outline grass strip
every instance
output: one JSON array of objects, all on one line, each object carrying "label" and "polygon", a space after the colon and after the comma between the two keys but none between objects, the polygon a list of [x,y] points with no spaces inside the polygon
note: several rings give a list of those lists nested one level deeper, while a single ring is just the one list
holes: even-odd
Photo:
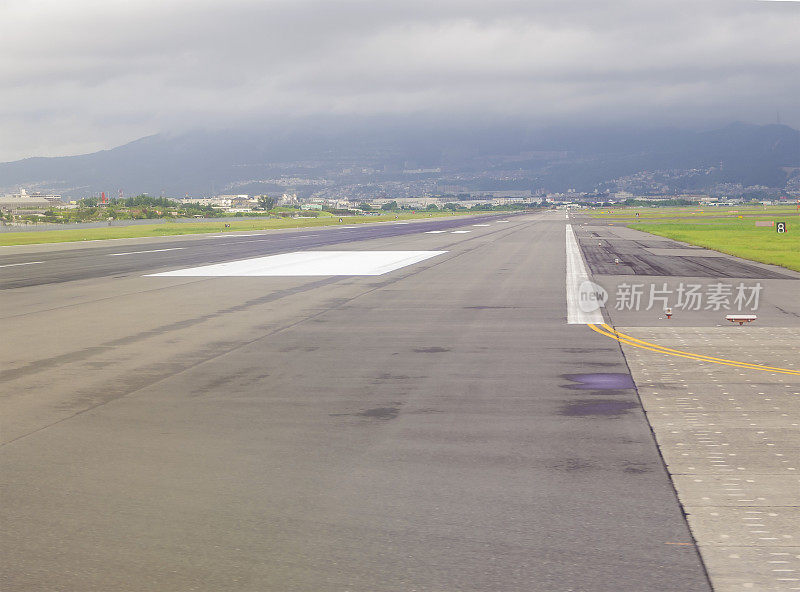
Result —
[{"label": "grass strip", "polygon": [[[229,221],[223,218],[193,223],[165,223],[161,224],[70,229],[26,232],[25,231],[0,233],[0,246],[7,246],[129,238],[158,237],[179,235],[277,229],[316,227],[323,226],[337,226],[386,221],[397,221],[438,217],[454,217],[451,213],[413,213],[389,214],[377,216],[361,216],[343,217],[340,223],[338,217],[304,218],[279,218],[257,219],[242,221]],[[454,215],[466,215],[459,212]],[[225,224],[231,225],[226,229]]]},{"label": "grass strip", "polygon": [[738,216],[748,217],[757,216],[798,215],[797,205],[780,205],[778,206],[741,206],[705,207],[701,206],[689,207],[676,207],[640,208],[642,207],[600,209],[587,212],[589,218],[602,219],[636,220],[647,219],[666,219],[683,218],[687,219],[700,218],[725,218],[738,219]]},{"label": "grass strip", "polygon": [[759,217],[759,219],[787,222],[788,232],[784,234],[777,234],[775,227],[756,227],[754,218],[727,220],[712,220],[702,223],[668,222],[627,224],[628,227],[653,234],[758,262],[776,265],[800,272],[800,219],[796,216],[779,216],[772,217]]}]

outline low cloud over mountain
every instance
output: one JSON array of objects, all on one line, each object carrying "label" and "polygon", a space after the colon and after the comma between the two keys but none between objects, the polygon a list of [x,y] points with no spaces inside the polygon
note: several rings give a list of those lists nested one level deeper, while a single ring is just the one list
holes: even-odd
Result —
[{"label": "low cloud over mountain", "polygon": [[787,179],[787,167],[800,167],[800,132],[786,126],[737,124],[710,131],[608,127],[598,128],[533,128],[510,122],[487,125],[456,123],[450,125],[417,119],[376,119],[351,121],[311,119],[281,126],[233,131],[197,131],[174,135],[155,135],[109,150],[81,156],[53,158],[32,158],[0,165],[0,191],[20,187],[51,190],[78,197],[104,191],[112,195],[119,189],[130,195],[144,192],[174,196],[294,191],[307,195],[331,187],[376,193],[390,190],[418,193],[456,185],[487,189],[498,187],[559,191],[569,188],[591,190],[621,177],[644,171],[683,170],[681,185],[671,186],[691,190],[721,183],[783,187]]},{"label": "low cloud over mountain", "polygon": [[0,4],[0,37],[4,40],[0,63],[0,161],[25,157],[74,154],[119,145],[135,137],[212,126],[225,128],[316,115],[411,115],[522,119],[532,125],[687,125],[718,126],[730,121],[775,122],[778,112],[785,123],[800,127],[800,34],[800,3],[741,0],[679,0],[647,2],[636,0],[444,0],[435,2],[416,0],[231,0],[223,3],[206,0],[140,0],[133,2],[82,0],[9,0]]}]

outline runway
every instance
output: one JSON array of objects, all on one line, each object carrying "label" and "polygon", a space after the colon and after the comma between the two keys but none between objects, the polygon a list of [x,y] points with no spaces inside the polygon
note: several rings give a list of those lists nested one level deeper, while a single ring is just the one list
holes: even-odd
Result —
[{"label": "runway", "polygon": [[[709,583],[618,343],[566,319],[564,213],[543,214],[233,236],[183,237],[4,249],[0,256],[3,308],[2,387],[0,585],[3,590],[491,591],[710,591]],[[307,251],[438,253],[378,275],[204,276],[154,274]]]},{"label": "runway", "polygon": [[353,226],[326,226],[254,232],[229,232],[217,234],[182,235],[154,238],[126,239],[0,247],[0,269],[5,269],[0,278],[0,289],[16,288],[127,274],[179,266],[199,265],[246,258],[267,254],[322,248],[332,245],[403,236],[427,232],[468,234],[478,229],[475,224],[508,220],[508,215],[490,215],[483,216],[458,216],[411,222],[386,222]]}]

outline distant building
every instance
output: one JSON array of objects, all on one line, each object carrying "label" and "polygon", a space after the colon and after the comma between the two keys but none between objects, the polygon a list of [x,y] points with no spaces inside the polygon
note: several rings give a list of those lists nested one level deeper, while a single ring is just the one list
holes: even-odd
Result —
[{"label": "distant building", "polygon": [[[694,202],[708,203],[713,201],[717,201],[716,198],[712,198],[711,196],[704,194],[679,194],[674,196],[674,200],[675,199],[681,199]],[[669,199],[673,198],[672,196],[665,196],[665,199]]]},{"label": "distant building", "polygon": [[465,194],[469,193],[469,190],[466,186],[460,185],[444,184],[438,186],[437,190],[439,193],[452,195]]},{"label": "distant building", "polygon": [[532,198],[532,194],[531,190],[496,190],[476,191],[470,192],[470,197],[474,199],[496,199],[517,200],[521,201],[525,200],[529,200]]},{"label": "distant building", "polygon": [[39,192],[28,193],[23,187],[18,194],[10,194],[0,197],[0,209],[7,211],[26,210],[40,210],[47,209],[53,206],[62,204],[61,195],[55,194],[46,194]]},{"label": "distant building", "polygon": [[188,204],[195,204],[203,206],[226,207],[231,207],[232,201],[229,197],[219,196],[218,197],[208,198],[186,198],[179,200],[181,203]]},{"label": "distant building", "polygon": [[278,201],[277,206],[288,206],[300,204],[296,193],[284,193]]},{"label": "distant building", "polygon": [[441,167],[435,167],[433,168],[424,168],[404,169],[402,174],[412,174],[416,175],[423,174],[432,174],[441,172]]}]

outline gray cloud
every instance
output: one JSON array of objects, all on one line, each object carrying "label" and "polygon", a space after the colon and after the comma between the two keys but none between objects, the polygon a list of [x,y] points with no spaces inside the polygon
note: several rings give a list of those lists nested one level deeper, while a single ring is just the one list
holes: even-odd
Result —
[{"label": "gray cloud", "polygon": [[10,0],[0,4],[0,37],[5,47],[0,57],[0,136],[0,160],[43,154],[65,154],[107,147],[150,133],[207,125],[233,125],[245,121],[304,115],[444,114],[450,117],[518,117],[534,123],[573,122],[609,123],[614,121],[709,125],[734,119],[757,122],[773,121],[778,109],[786,122],[800,127],[800,3],[726,0],[690,1],[409,1],[229,0],[225,3],[196,0]]}]

